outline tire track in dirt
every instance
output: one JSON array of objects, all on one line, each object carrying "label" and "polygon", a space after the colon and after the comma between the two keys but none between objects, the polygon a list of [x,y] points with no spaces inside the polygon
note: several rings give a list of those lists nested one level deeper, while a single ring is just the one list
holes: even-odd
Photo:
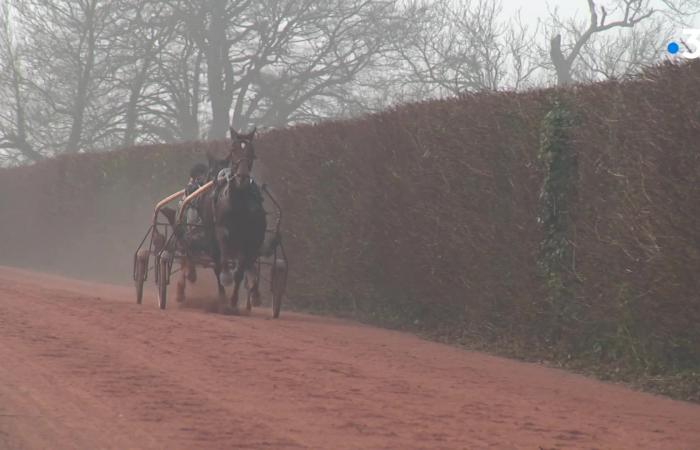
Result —
[{"label": "tire track in dirt", "polygon": [[700,449],[700,407],[629,390],[560,371],[461,350],[421,340],[412,336],[336,320],[285,313],[280,321],[267,320],[269,310],[256,311],[252,317],[227,317],[171,307],[165,311],[156,310],[152,297],[135,306],[130,288],[83,282],[8,268],[0,270],[0,448],[515,448],[645,448]]}]

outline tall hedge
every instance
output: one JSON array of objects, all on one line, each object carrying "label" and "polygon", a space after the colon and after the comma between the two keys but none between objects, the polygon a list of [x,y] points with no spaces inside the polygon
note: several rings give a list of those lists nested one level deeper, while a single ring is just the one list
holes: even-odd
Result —
[{"label": "tall hedge", "polygon": [[[700,64],[657,67],[636,80],[521,93],[485,93],[401,106],[385,112],[356,119],[270,131],[257,138],[260,175],[281,200],[285,211],[284,231],[292,262],[289,295],[296,306],[361,312],[388,322],[418,323],[450,334],[513,338],[563,353],[588,356],[656,374],[700,367],[700,151]],[[154,201],[184,185],[188,166],[209,151],[226,152],[226,142],[145,146],[98,154],[67,156],[30,166],[0,171],[0,254],[1,262],[118,281],[129,281],[131,254],[146,228]]]}]

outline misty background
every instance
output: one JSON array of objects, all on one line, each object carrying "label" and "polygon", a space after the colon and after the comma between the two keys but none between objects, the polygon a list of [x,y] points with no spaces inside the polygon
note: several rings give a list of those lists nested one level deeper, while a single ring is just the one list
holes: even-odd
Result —
[{"label": "misty background", "polygon": [[521,0],[13,0],[0,0],[0,153],[0,166],[26,164],[63,153],[103,151],[137,144],[225,138],[230,123],[238,129],[280,127],[332,118],[347,118],[388,108],[399,103],[484,91],[517,90],[631,77],[648,66],[670,58],[665,48],[669,41],[682,39],[681,29],[698,25],[699,0],[589,0],[536,2]]}]

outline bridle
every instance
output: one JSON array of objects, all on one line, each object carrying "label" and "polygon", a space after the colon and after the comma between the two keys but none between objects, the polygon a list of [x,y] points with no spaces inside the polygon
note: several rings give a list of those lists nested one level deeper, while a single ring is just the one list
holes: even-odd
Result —
[{"label": "bridle", "polygon": [[[238,177],[237,172],[239,168],[242,163],[247,163],[249,173],[251,171],[252,171],[254,160],[257,159],[254,153],[254,148],[251,152],[246,150],[249,145],[252,145],[251,142],[244,140],[240,141],[241,147],[247,153],[239,159],[232,161],[230,165],[231,169],[231,177]],[[230,156],[233,156],[233,150],[232,148]],[[246,178],[250,178],[249,174]]]},{"label": "bridle", "polygon": [[[254,161],[256,158],[253,148],[248,149],[248,146],[252,146],[251,139],[239,139],[237,143],[243,151],[244,155],[236,160],[233,160],[234,153],[236,144],[232,147],[228,157],[230,173],[226,176],[222,184],[218,178],[216,180],[216,188],[212,200],[214,203],[214,210],[217,211],[217,200],[223,189],[229,193],[226,195],[232,195],[231,191],[245,186],[245,179],[252,184],[253,180],[249,173],[252,171]],[[249,174],[241,176],[237,174],[239,168],[242,164],[247,164]]]}]

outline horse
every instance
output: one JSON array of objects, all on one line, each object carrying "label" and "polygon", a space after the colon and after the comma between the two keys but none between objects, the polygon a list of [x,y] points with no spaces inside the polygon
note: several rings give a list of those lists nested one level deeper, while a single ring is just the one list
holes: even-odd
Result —
[{"label": "horse", "polygon": [[[239,314],[238,304],[240,285],[245,276],[247,292],[246,312],[260,304],[259,278],[255,263],[259,255],[269,254],[276,244],[275,238],[264,246],[267,225],[266,214],[262,206],[262,197],[251,176],[252,167],[256,158],[253,142],[256,129],[247,134],[241,134],[230,127],[231,139],[231,150],[226,158],[220,160],[208,154],[209,170],[209,180],[215,180],[215,188],[201,195],[193,206],[197,209],[204,233],[204,252],[211,258],[217,282],[219,301],[219,310],[226,314]],[[180,259],[181,273],[177,283],[176,300],[180,303],[185,302],[185,292],[187,280],[195,283],[196,277],[195,265],[187,243],[181,244],[183,255]],[[235,282],[233,292],[227,305],[225,287]],[[231,261],[235,261],[235,271],[232,275],[229,266]]]},{"label": "horse", "polygon": [[[238,314],[239,289],[244,277],[249,281],[246,311],[250,311],[253,304],[259,304],[259,278],[255,269],[255,262],[263,250],[267,226],[266,213],[262,206],[262,196],[250,175],[256,158],[253,142],[256,129],[247,134],[241,134],[230,127],[232,146],[228,159],[229,170],[218,177],[214,191],[211,195],[214,231],[217,247],[216,252],[219,260],[215,262],[215,272],[218,284],[220,307],[224,313]],[[235,261],[235,271],[233,275],[234,288],[228,304],[226,304],[225,290],[221,278],[222,271],[230,280],[230,270],[229,265],[231,261]]]},{"label": "horse", "polygon": [[[187,281],[195,283],[197,279],[197,274],[194,256],[201,254],[208,256],[214,263],[213,268],[218,280],[220,270],[217,266],[219,259],[219,255],[214,232],[212,202],[210,193],[205,193],[193,201],[190,207],[195,209],[200,220],[199,225],[176,224],[175,211],[169,211],[166,215],[178,238],[176,244],[180,250],[180,274],[176,287],[176,302],[185,303],[185,293]],[[220,161],[208,154],[208,182],[216,179],[218,172],[228,166],[229,157]],[[189,235],[186,231],[188,227],[192,227],[199,238],[196,243],[191,239],[192,228]]]}]

